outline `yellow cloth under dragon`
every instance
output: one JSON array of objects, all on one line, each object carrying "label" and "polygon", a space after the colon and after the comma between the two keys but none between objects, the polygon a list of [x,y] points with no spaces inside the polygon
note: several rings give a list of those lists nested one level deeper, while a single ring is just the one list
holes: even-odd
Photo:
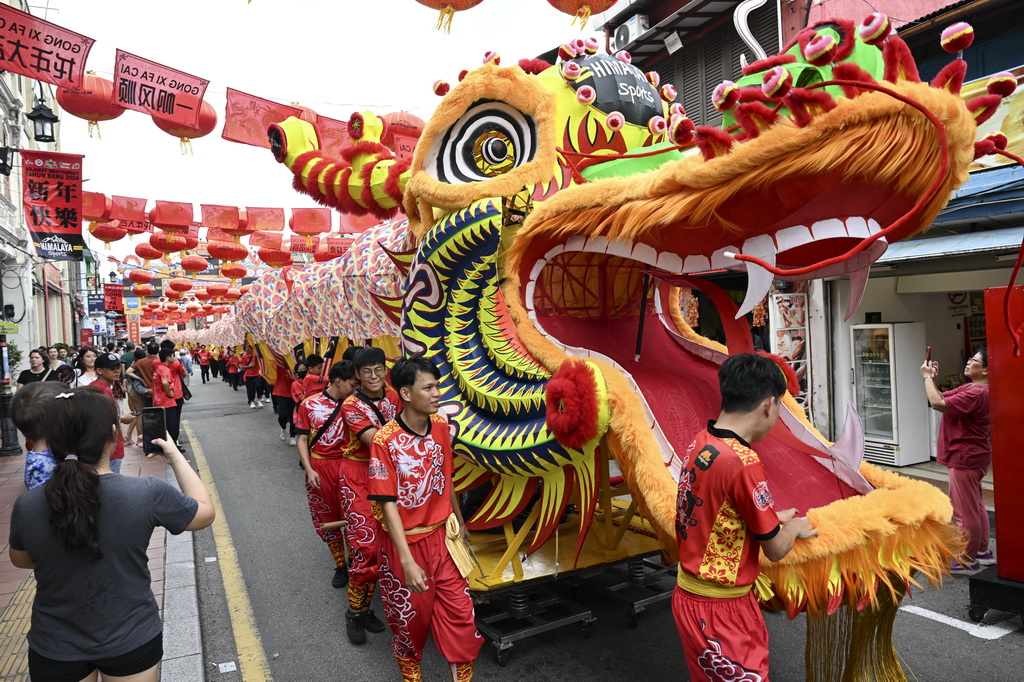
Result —
[{"label": "yellow cloth under dragon", "polygon": [[[270,130],[275,156],[296,175],[295,187],[341,210],[393,217],[402,206],[409,221],[393,224],[416,248],[388,254],[394,274],[405,280],[404,293],[375,295],[406,351],[426,354],[442,369],[442,402],[453,423],[458,487],[490,486],[488,497],[468,522],[471,528],[494,527],[531,508],[538,512],[531,549],[547,541],[570,501],[578,507],[581,543],[594,512],[601,459],[613,458],[646,519],[669,551],[674,546],[677,478],[692,436],[718,411],[716,369],[728,354],[753,350],[742,316],[762,300],[773,278],[799,280],[848,274],[859,286],[887,244],[923,231],[967,177],[977,126],[995,106],[991,99],[960,100],[964,63],[956,61],[931,84],[921,83],[906,45],[893,35],[880,46],[863,42],[849,21],[813,26],[779,56],[748,66],[741,81],[721,90],[720,104],[738,124],[724,130],[693,126],[657,78],[611,56],[568,51],[562,64],[538,70],[536,62],[502,68],[493,60],[470,72],[441,102],[406,165],[380,144],[376,117],[367,111],[354,118],[357,144],[340,159],[325,158],[311,125],[292,118]],[[820,532],[819,538],[799,542],[785,562],[763,565],[774,586],[773,604],[794,614],[889,608],[919,572],[935,583],[956,551],[949,501],[939,491],[861,462],[864,433],[852,410],[836,443],[827,442],[789,395],[779,426],[758,449],[778,507],[797,507]],[[700,337],[682,319],[680,290],[701,288],[720,309],[728,346]],[[745,271],[750,285],[741,307],[697,274],[714,269]],[[831,35],[836,46],[826,65],[804,49],[816,35]],[[797,88],[784,72],[800,73]]]}]

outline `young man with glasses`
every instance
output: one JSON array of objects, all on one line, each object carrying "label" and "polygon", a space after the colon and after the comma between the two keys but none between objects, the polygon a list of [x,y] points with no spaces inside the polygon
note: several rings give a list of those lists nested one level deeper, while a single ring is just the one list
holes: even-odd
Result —
[{"label": "young man with glasses", "polygon": [[344,455],[345,463],[339,484],[346,530],[350,551],[348,592],[349,610],[346,615],[346,632],[351,642],[358,644],[366,641],[366,631],[383,632],[385,625],[368,610],[376,586],[382,530],[372,512],[368,494],[370,446],[377,431],[397,416],[400,402],[397,393],[386,385],[385,378],[387,372],[384,352],[378,348],[363,348],[355,353],[354,364],[361,387],[342,404],[341,415],[349,431],[350,444]]},{"label": "young man with glasses", "polygon": [[963,374],[970,382],[941,394],[934,383],[938,373],[938,362],[926,361],[920,369],[930,407],[942,413],[938,442],[938,462],[949,469],[949,495],[952,503],[954,522],[968,532],[968,543],[964,555],[965,565],[956,560],[951,563],[950,571],[954,574],[972,574],[980,570],[982,566],[995,564],[995,559],[989,547],[989,520],[983,497],[981,483],[992,461],[987,349],[981,347],[967,363]]}]

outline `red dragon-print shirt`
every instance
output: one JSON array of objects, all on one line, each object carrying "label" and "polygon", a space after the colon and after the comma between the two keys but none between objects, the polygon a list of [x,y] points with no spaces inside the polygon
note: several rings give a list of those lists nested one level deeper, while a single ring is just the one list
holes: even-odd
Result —
[{"label": "red dragon-print shirt", "polygon": [[708,429],[698,434],[684,456],[678,491],[676,527],[681,569],[690,575],[705,581],[728,587],[753,585],[759,573],[760,541],[768,541],[777,534],[780,527],[764,468],[757,454],[736,433],[715,428],[714,423],[709,421]]},{"label": "red dragon-print shirt", "polygon": [[[295,413],[295,432],[300,435],[308,435],[310,440],[320,430],[337,408],[338,402],[323,391],[305,398]],[[317,455],[325,459],[337,459],[343,457],[352,449],[350,433],[344,422],[343,414],[339,413],[327,429],[310,449]]]},{"label": "red dragon-print shirt", "polygon": [[368,429],[381,429],[385,424],[394,420],[399,410],[400,400],[397,394],[393,389],[385,387],[384,397],[372,401],[384,419],[384,424],[372,407],[359,397],[359,392],[350,396],[343,402],[342,415],[351,435],[351,451],[345,455],[355,459],[370,461],[370,448],[360,440],[360,436]]},{"label": "red dragon-print shirt", "polygon": [[[417,434],[406,426],[399,416],[376,432],[371,448],[368,499],[382,502],[396,502],[404,529],[408,531],[418,527],[426,527],[443,523],[452,512],[451,497],[451,483],[453,468],[453,456],[448,422],[443,416],[430,415],[429,429],[426,434]],[[407,542],[411,544],[421,540],[429,534],[423,533],[407,536]]]}]

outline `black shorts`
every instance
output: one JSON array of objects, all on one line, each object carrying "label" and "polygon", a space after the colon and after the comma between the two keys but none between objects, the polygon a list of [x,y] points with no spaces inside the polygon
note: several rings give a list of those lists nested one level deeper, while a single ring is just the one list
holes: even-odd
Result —
[{"label": "black shorts", "polygon": [[30,648],[28,657],[30,678],[33,682],[79,682],[97,669],[105,676],[123,677],[141,673],[160,663],[163,654],[161,633],[148,642],[127,653],[119,656],[91,661],[61,661],[45,657]]}]

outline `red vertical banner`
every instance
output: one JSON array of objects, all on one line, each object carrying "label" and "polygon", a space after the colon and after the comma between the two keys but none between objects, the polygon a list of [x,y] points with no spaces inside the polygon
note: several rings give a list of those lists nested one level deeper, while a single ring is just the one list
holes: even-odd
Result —
[{"label": "red vertical banner", "polygon": [[123,297],[124,287],[120,284],[104,284],[104,304],[106,312],[115,311],[124,312],[124,301]]},{"label": "red vertical banner", "polygon": [[137,315],[128,315],[126,319],[127,321],[127,334],[128,340],[138,345],[141,344],[141,316]]},{"label": "red vertical banner", "polygon": [[292,116],[297,117],[302,113],[299,108],[278,103],[248,94],[228,87],[224,123],[221,135],[223,139],[270,149],[267,131],[271,124],[278,123]]},{"label": "red vertical banner", "polygon": [[95,40],[45,21],[5,4],[0,4],[0,69],[26,76],[32,79],[49,83],[76,92],[82,89],[85,64]]},{"label": "red vertical banner", "polygon": [[23,162],[23,198],[26,220],[37,253],[40,257],[51,260],[82,260],[84,245],[82,233],[82,155],[77,155],[31,150],[20,150]]},{"label": "red vertical banner", "polygon": [[201,106],[209,81],[148,60],[118,49],[116,53],[114,72],[114,101],[121,106],[177,123],[197,130]]}]

